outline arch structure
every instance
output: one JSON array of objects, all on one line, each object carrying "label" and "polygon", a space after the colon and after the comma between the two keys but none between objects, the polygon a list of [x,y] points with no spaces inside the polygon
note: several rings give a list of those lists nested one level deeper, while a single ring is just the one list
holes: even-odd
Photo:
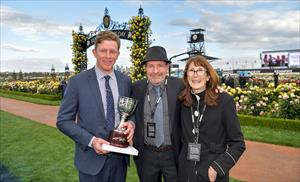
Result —
[{"label": "arch structure", "polygon": [[103,18],[101,24],[97,26],[95,30],[93,30],[86,34],[84,33],[82,24],[79,26],[79,30],[77,32],[73,30],[72,32],[73,42],[72,47],[73,55],[72,62],[74,65],[74,69],[76,73],[87,70],[88,59],[87,58],[87,49],[93,45],[94,45],[97,34],[102,31],[111,31],[116,33],[121,39],[128,40],[132,42],[132,46],[130,47],[131,55],[130,53],[132,63],[131,70],[131,76],[133,80],[139,80],[145,76],[145,69],[141,66],[141,62],[144,58],[147,49],[151,43],[149,40],[149,38],[152,33],[150,29],[151,22],[148,16],[144,16],[142,7],[140,7],[139,11],[137,16],[133,16],[128,22],[119,23],[111,19],[109,12],[107,8],[105,8]]}]

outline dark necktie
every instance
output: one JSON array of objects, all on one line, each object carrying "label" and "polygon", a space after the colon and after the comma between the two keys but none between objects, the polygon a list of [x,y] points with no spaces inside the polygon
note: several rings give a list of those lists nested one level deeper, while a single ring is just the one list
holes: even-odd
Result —
[{"label": "dark necktie", "polygon": [[115,114],[114,107],[114,101],[111,88],[109,84],[109,82],[110,76],[108,75],[103,77],[105,78],[106,97],[106,102],[107,106],[106,111],[107,111],[106,116],[107,124],[107,128],[110,130],[114,129]]},{"label": "dark necktie", "polygon": [[[164,122],[163,117],[163,102],[162,98],[161,98],[156,108],[154,115],[154,120],[156,124],[156,128],[155,145],[158,147],[163,143],[164,139],[163,122]],[[161,94],[160,91],[160,87],[158,86],[159,87],[155,87],[156,95],[156,101],[158,100]]]}]

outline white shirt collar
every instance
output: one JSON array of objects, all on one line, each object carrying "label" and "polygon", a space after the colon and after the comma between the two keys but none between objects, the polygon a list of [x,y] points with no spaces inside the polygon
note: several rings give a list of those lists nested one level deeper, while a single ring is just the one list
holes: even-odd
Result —
[{"label": "white shirt collar", "polygon": [[105,73],[96,66],[94,67],[95,69],[96,75],[98,80],[103,79],[104,79],[104,76],[109,75],[113,80],[117,78],[116,77],[114,71],[114,69],[111,73],[107,74]]}]

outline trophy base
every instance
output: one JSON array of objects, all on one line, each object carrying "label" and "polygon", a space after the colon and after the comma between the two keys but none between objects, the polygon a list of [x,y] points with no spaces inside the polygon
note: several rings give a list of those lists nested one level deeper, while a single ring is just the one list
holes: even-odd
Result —
[{"label": "trophy base", "polygon": [[110,135],[108,140],[110,143],[110,145],[118,147],[125,148],[129,146],[129,143],[127,141],[127,135],[124,134],[124,132],[116,129],[114,130],[110,133]]}]

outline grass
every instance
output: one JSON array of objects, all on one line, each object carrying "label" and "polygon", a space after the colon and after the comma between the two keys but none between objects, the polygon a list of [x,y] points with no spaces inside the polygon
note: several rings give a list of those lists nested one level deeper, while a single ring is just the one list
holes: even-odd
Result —
[{"label": "grass", "polygon": [[[0,111],[0,163],[9,169],[8,179],[16,179],[27,182],[27,181],[52,182],[52,181],[59,182],[74,182],[78,181],[78,177],[77,172],[73,164],[73,159],[74,145],[72,141],[61,133],[55,128],[48,126],[2,111]],[[131,159],[131,164],[128,170],[126,182],[139,182],[134,163]],[[231,182],[238,182],[238,180],[230,179]]]},{"label": "grass", "polygon": [[244,136],[246,140],[258,141],[268,143],[274,144],[281,145],[296,147],[300,148],[300,132],[287,130],[275,129],[267,128],[263,127],[245,126],[241,126]]},{"label": "grass", "polygon": [[21,180],[19,179],[13,174],[4,166],[0,163],[0,181],[5,182],[21,182]]},{"label": "grass", "polygon": [[[1,111],[0,112],[0,141],[1,145],[0,156],[0,162],[10,170],[14,175],[18,177],[23,181],[30,181],[49,182],[47,181],[63,182],[67,181],[69,182],[78,181],[78,174],[73,164],[74,148],[74,143],[55,128],[51,127],[17,116]],[[131,165],[128,169],[127,181],[133,182],[138,181],[138,179],[133,161],[131,161]]]},{"label": "grass", "polygon": [[23,181],[77,181],[77,173],[73,166],[73,142],[69,139],[61,134],[57,129],[41,124],[32,121],[27,119],[9,114],[5,112],[1,111],[0,114],[1,119],[0,124],[0,136],[1,142],[0,159],[1,163],[5,166]]},{"label": "grass", "polygon": [[55,95],[51,96],[53,95],[36,94],[21,92],[12,91],[0,90],[0,96],[3,97],[10,98],[23,101],[39,104],[46,105],[60,105],[60,100],[59,96]]}]

